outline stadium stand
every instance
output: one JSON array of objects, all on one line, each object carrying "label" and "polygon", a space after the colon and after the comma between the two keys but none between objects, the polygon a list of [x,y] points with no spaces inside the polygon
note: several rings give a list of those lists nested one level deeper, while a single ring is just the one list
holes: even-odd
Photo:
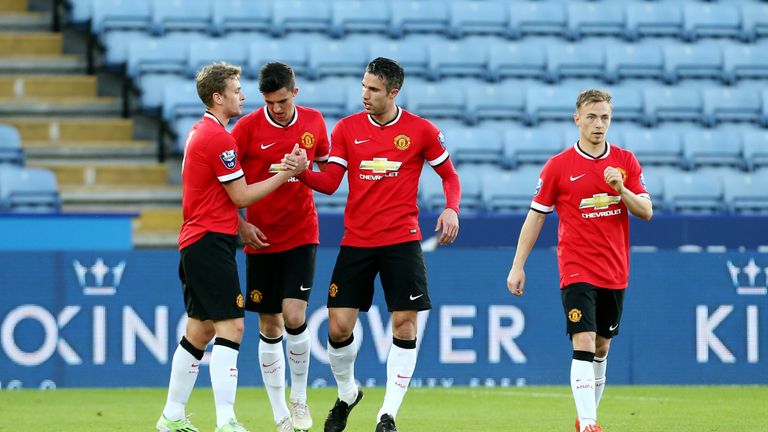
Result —
[{"label": "stadium stand", "polygon": [[684,132],[682,137],[683,145],[683,154],[689,168],[693,169],[704,166],[726,166],[740,168],[744,166],[741,143],[739,134],[724,130],[705,130],[695,129]]},{"label": "stadium stand", "polygon": [[17,128],[10,125],[0,124],[0,165],[4,164],[8,164],[20,166],[24,166],[25,156],[21,146],[21,139]]},{"label": "stadium stand", "polygon": [[663,184],[665,203],[665,207],[672,211],[684,213],[715,213],[724,209],[723,196],[723,187],[720,177],[712,172],[703,170],[696,173],[677,173],[664,176]]},{"label": "stadium stand", "polygon": [[499,213],[527,211],[530,207],[532,197],[535,190],[540,171],[540,167],[526,167],[513,171],[508,171],[491,168],[485,169],[482,174],[482,194],[486,210]]},{"label": "stadium stand", "polygon": [[271,2],[256,2],[245,0],[216,0],[212,6],[212,21],[211,32],[215,35],[224,35],[235,32],[240,33],[267,32],[271,28],[272,6]]},{"label": "stadium stand", "polygon": [[513,82],[508,81],[499,85],[477,84],[471,85],[467,87],[466,109],[465,118],[468,124],[475,124],[480,121],[492,119],[495,120],[520,121],[524,118],[525,104],[525,95],[523,90]]},{"label": "stadium stand", "polygon": [[625,144],[625,148],[633,152],[643,166],[660,165],[679,167],[684,168],[686,164],[683,158],[683,148],[681,138],[677,132],[668,130],[642,129],[632,129],[624,132],[622,139]]},{"label": "stadium stand", "polygon": [[721,87],[719,88],[707,88],[702,91],[703,107],[702,123],[707,126],[713,127],[722,122],[746,122],[759,123],[761,115],[761,108],[763,103],[761,95],[753,90],[748,88],[737,88]]},{"label": "stadium stand", "polygon": [[683,14],[679,3],[666,1],[657,2],[647,1],[627,3],[626,10],[626,22],[625,37],[629,40],[637,40],[641,38],[654,37],[668,37],[677,38],[681,36],[683,32]]},{"label": "stadium stand", "polygon": [[351,2],[334,2],[332,5],[332,25],[330,31],[331,35],[337,38],[343,37],[351,33],[373,33],[386,34],[389,28],[390,18],[390,10],[389,5],[383,2],[349,1]]},{"label": "stadium stand", "polygon": [[729,176],[724,176],[723,181],[724,199],[729,210],[733,213],[765,213],[768,209],[768,170],[764,169],[753,173],[747,173],[743,174],[739,173]]},{"label": "stadium stand", "polygon": [[768,166],[768,131],[761,131],[751,130],[742,132],[743,152],[747,168],[751,171]]},{"label": "stadium stand", "polygon": [[0,210],[14,212],[58,212],[61,207],[56,177],[51,171],[39,168],[27,168],[10,165],[0,165]]},{"label": "stadium stand", "polygon": [[453,1],[450,5],[450,20],[449,35],[453,38],[460,38],[471,35],[493,35],[502,37],[506,37],[509,32],[508,27],[508,18],[509,10],[503,2],[493,1],[484,2],[476,1]]},{"label": "stadium stand", "polygon": [[572,1],[567,3],[567,13],[568,17],[567,32],[567,37],[572,40],[577,40],[583,37],[604,36],[619,38],[624,36],[626,27],[625,18],[624,5],[619,2],[605,2],[601,4],[589,1]]},{"label": "stadium stand", "polygon": [[501,165],[503,158],[503,145],[502,138],[499,132],[494,130],[475,128],[461,128],[459,129],[447,129],[443,132],[446,142],[451,142],[451,157],[457,165],[462,166],[466,164],[496,164]]}]

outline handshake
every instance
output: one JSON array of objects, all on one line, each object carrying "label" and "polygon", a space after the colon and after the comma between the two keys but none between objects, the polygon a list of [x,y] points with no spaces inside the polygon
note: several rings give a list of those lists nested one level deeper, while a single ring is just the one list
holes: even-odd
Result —
[{"label": "handshake", "polygon": [[298,144],[295,144],[293,149],[290,154],[285,154],[284,158],[281,161],[281,170],[292,172],[293,176],[296,176],[300,174],[309,167],[310,163],[307,158],[306,150],[300,149]]}]

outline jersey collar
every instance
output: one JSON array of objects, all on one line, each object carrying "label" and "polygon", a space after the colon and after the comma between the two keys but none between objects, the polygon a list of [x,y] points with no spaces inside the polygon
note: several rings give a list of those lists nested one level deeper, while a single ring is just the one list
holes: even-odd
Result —
[{"label": "jersey collar", "polygon": [[286,128],[293,125],[297,122],[298,116],[298,107],[294,105],[294,114],[290,122],[286,126],[281,125],[272,119],[269,113],[267,106],[265,105],[263,109],[266,118],[269,124],[273,125],[274,127],[281,128]]},{"label": "jersey collar", "polygon": [[206,117],[211,119],[223,127],[225,127],[219,120],[218,118],[209,111],[205,111],[204,118]]},{"label": "jersey collar", "polygon": [[610,143],[606,141],[606,148],[604,152],[600,155],[596,157],[590,155],[582,150],[579,145],[579,141],[577,140],[573,147],[578,154],[585,158],[589,160],[604,159],[608,157],[610,153],[611,147]]},{"label": "jersey collar", "polygon": [[397,123],[401,117],[402,111],[402,109],[398,106],[396,106],[397,110],[397,113],[395,117],[390,121],[384,124],[381,124],[374,120],[372,116],[369,113],[367,116],[369,120],[374,126],[381,127],[385,127],[393,125]]}]

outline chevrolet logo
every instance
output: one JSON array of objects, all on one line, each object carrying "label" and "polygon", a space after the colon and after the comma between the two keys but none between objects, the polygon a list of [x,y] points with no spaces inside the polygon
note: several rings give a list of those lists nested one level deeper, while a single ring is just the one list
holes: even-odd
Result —
[{"label": "chevrolet logo", "polygon": [[269,172],[272,173],[276,173],[282,171],[282,165],[279,163],[275,163],[277,164],[271,164],[269,168]]},{"label": "chevrolet logo", "polygon": [[582,199],[579,207],[580,209],[587,208],[593,208],[596,210],[600,210],[605,209],[612,205],[619,203],[621,199],[620,196],[611,196],[606,193],[602,193],[593,195],[592,198],[586,198]]},{"label": "chevrolet logo", "polygon": [[361,161],[359,169],[370,170],[374,173],[386,173],[389,171],[398,171],[402,163],[403,162],[389,161],[388,162],[387,158],[373,158],[373,160],[365,161]]}]

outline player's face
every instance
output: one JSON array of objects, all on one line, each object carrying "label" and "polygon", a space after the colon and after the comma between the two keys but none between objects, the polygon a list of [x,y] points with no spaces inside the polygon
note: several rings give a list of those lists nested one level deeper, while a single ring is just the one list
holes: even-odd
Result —
[{"label": "player's face", "polygon": [[367,73],[363,76],[362,85],[362,98],[364,110],[367,113],[374,116],[383,114],[389,111],[394,104],[394,100],[400,89],[394,89],[387,91],[386,81],[373,74]]},{"label": "player's face", "polygon": [[263,94],[264,99],[268,112],[272,119],[283,125],[290,121],[293,118],[295,109],[294,98],[298,92],[298,88],[294,87],[293,91],[288,90],[288,89],[284,87],[276,91]]},{"label": "player's face", "polygon": [[574,116],[574,122],[578,125],[580,133],[580,141],[589,143],[593,145],[601,145],[605,142],[605,138],[611,121],[612,110],[609,102],[595,102],[582,105]]},{"label": "player's face", "polygon": [[229,118],[239,116],[242,112],[242,110],[246,96],[241,89],[239,78],[231,78],[227,80],[227,86],[223,94],[220,94],[220,100],[223,108]]}]

